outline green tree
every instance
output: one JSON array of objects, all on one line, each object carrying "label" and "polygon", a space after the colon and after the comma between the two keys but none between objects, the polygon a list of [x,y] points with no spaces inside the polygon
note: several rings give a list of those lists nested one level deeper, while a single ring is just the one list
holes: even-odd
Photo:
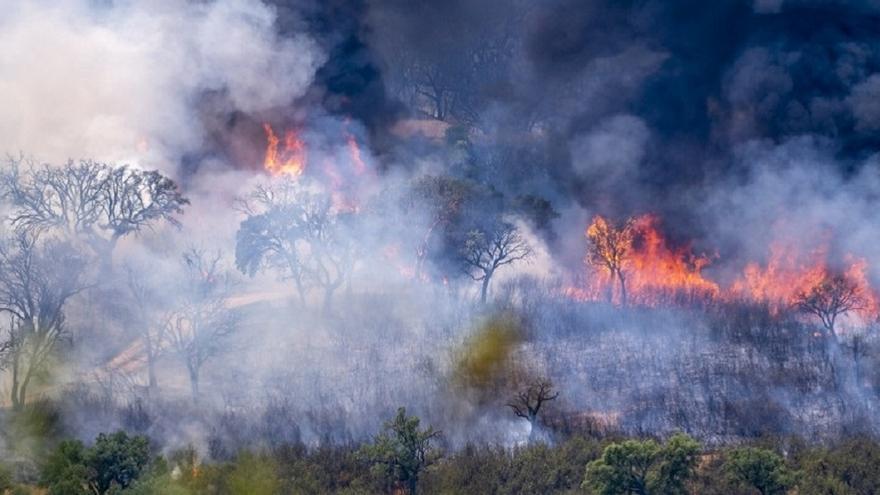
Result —
[{"label": "green tree", "polygon": [[724,470],[731,481],[741,487],[747,487],[755,489],[762,495],[784,494],[788,488],[792,486],[794,481],[793,475],[788,470],[782,457],[768,449],[749,447],[733,449],[728,455],[724,465]]},{"label": "green tree", "polygon": [[857,438],[843,442],[831,449],[814,449],[807,452],[797,461],[802,475],[798,492],[807,495],[826,495],[851,494],[864,495],[880,493],[880,443],[867,438]]},{"label": "green tree", "polygon": [[108,435],[103,433],[98,436],[94,446],[87,448],[78,440],[67,440],[62,442],[48,457],[41,470],[41,483],[47,487],[50,494],[55,495],[105,494],[129,487],[147,467],[150,461],[148,440],[142,436],[129,436],[123,431]]},{"label": "green tree", "polygon": [[430,427],[424,430],[420,428],[420,419],[415,416],[407,416],[405,408],[400,407],[394,419],[385,424],[385,431],[376,436],[373,443],[363,446],[359,453],[361,458],[373,464],[374,471],[397,484],[403,485],[409,494],[416,495],[419,478],[424,469],[439,458],[439,451],[431,445],[442,434]]},{"label": "green tree", "polygon": [[85,460],[92,473],[92,485],[98,493],[107,493],[115,487],[126,488],[134,482],[149,464],[150,458],[149,442],[146,437],[138,435],[130,436],[122,430],[112,434],[99,434],[93,447],[86,451]]},{"label": "green tree", "polygon": [[86,449],[82,442],[75,440],[66,440],[61,442],[55,450],[50,453],[42,466],[40,480],[41,484],[47,487],[49,495],[86,495],[90,493],[88,489],[90,479],[89,470],[85,463]]},{"label": "green tree", "polygon": [[670,438],[664,446],[652,440],[641,441],[631,440],[612,444],[605,448],[601,458],[589,463],[587,467],[583,486],[603,495],[631,494],[640,495],[660,494],[667,495],[686,493],[685,484],[694,474],[699,452],[699,444],[688,436],[683,434],[679,434]]}]

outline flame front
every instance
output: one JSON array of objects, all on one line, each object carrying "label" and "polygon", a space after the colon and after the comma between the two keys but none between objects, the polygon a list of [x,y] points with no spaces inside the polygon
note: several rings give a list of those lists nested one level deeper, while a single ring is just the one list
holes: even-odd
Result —
[{"label": "flame front", "polygon": [[733,283],[724,288],[701,273],[710,263],[710,257],[692,254],[688,246],[673,248],[660,230],[660,222],[656,216],[648,214],[633,218],[622,225],[615,225],[599,215],[595,217],[585,233],[590,245],[586,261],[589,268],[585,284],[564,290],[566,294],[576,299],[597,301],[608,300],[616,304],[628,303],[646,306],[704,303],[715,301],[745,301],[767,305],[774,314],[798,306],[799,299],[835,277],[841,277],[851,284],[860,301],[856,314],[864,320],[876,319],[880,313],[880,297],[869,281],[867,260],[847,254],[837,259],[832,258],[826,243],[808,253],[800,252],[797,245],[778,242],[771,244],[769,260],[764,264],[753,262],[747,264],[742,273]]},{"label": "flame front", "polygon": [[264,162],[263,166],[266,171],[273,175],[287,175],[298,176],[302,174],[305,168],[306,160],[306,152],[304,143],[295,131],[290,130],[286,131],[284,137],[283,148],[279,149],[281,141],[272,128],[270,124],[264,122],[263,126],[267,137],[267,144]]},{"label": "flame front", "polygon": [[[599,256],[612,255],[610,261],[620,267],[622,282],[605,266],[600,267],[593,264],[586,290],[576,294],[581,298],[597,300],[609,296],[615,303],[620,303],[624,289],[620,287],[615,288],[615,284],[625,286],[628,301],[641,305],[654,306],[674,302],[717,297],[720,290],[717,284],[703,277],[700,271],[710,263],[709,257],[692,255],[686,246],[678,249],[671,247],[659,229],[659,219],[653,215],[643,215],[634,219],[625,228],[630,231],[618,236],[611,244],[618,244],[614,250],[606,243],[600,251]],[[586,236],[593,242],[598,241],[597,237],[609,232],[608,221],[597,215],[586,231]]]},{"label": "flame front", "polygon": [[877,294],[868,281],[866,260],[849,255],[843,256],[842,267],[834,270],[828,248],[823,246],[807,254],[799,253],[796,247],[779,242],[771,244],[769,261],[763,266],[753,262],[748,264],[741,275],[730,288],[728,297],[732,299],[743,299],[768,305],[772,312],[777,313],[796,304],[800,295],[808,292],[836,274],[841,275],[853,284],[864,303],[857,311],[865,318],[876,318],[880,304]]}]

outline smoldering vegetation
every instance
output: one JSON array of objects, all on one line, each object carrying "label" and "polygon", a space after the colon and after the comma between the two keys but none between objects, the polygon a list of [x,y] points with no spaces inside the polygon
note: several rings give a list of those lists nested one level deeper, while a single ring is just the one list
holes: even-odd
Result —
[{"label": "smoldering vegetation", "polygon": [[[439,471],[476,461],[492,465],[511,493],[539,492],[538,485],[517,485],[518,467],[553,458],[561,490],[578,490],[609,444],[624,437],[657,438],[658,444],[627,444],[661,462],[682,451],[721,479],[721,466],[757,460],[775,466],[777,492],[797,485],[784,466],[817,471],[840,444],[855,437],[868,452],[878,432],[878,8],[871,2],[370,1],[36,2],[12,7],[0,23],[0,333],[5,461],[20,481],[46,485],[46,459],[77,457],[88,473],[104,450],[150,451],[198,483],[257,486],[247,473],[288,469],[320,472],[336,462],[349,474],[344,488],[324,480],[306,490],[448,490],[461,486],[423,469],[445,451]],[[398,435],[416,438],[419,461],[411,472],[388,459]],[[777,453],[726,450],[770,441]],[[75,481],[100,493],[114,488],[100,478]],[[653,485],[654,493],[679,493],[681,487]],[[370,466],[387,466],[383,476],[371,478]]]}]

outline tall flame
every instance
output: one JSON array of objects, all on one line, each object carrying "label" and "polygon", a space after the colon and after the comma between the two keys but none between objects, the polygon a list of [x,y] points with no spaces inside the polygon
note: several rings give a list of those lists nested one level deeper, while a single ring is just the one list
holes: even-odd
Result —
[{"label": "tall flame", "polygon": [[306,152],[304,143],[295,131],[289,130],[285,132],[284,139],[283,148],[279,149],[281,141],[272,128],[270,124],[264,122],[263,127],[266,133],[267,139],[267,144],[264,162],[263,166],[266,171],[273,175],[287,175],[298,176],[302,174],[305,168],[306,160]]},{"label": "tall flame", "polygon": [[[652,306],[678,301],[709,298],[715,298],[720,290],[717,284],[703,277],[701,272],[710,262],[709,257],[693,255],[687,247],[672,248],[659,229],[659,219],[653,215],[643,215],[634,219],[631,227],[633,235],[617,238],[626,246],[618,246],[626,253],[621,263],[621,270],[628,295],[627,300],[638,304]],[[614,285],[619,283],[607,269],[593,267],[586,289],[582,291],[568,292],[580,298],[599,299],[610,293],[614,302],[621,302],[621,290],[615,291]],[[596,216],[586,232],[588,238],[603,230],[600,226],[607,225],[607,220],[600,216]]]},{"label": "tall flame", "polygon": [[779,242],[771,244],[769,261],[763,266],[753,262],[748,264],[741,275],[730,288],[729,297],[760,302],[768,305],[773,312],[795,305],[800,295],[808,292],[835,274],[841,275],[855,286],[864,303],[858,310],[861,315],[868,318],[876,317],[880,308],[880,299],[868,281],[866,260],[849,255],[842,256],[843,268],[832,268],[828,247],[823,246],[807,254],[799,253],[795,247]]},{"label": "tall flame", "polygon": [[878,318],[880,314],[880,296],[869,282],[867,261],[848,254],[833,260],[827,242],[812,251],[801,252],[796,244],[776,242],[771,245],[769,259],[765,264],[749,263],[738,278],[724,289],[715,282],[703,276],[702,271],[711,261],[708,257],[693,254],[688,247],[671,247],[659,228],[659,219],[653,215],[641,215],[620,226],[616,226],[600,216],[595,217],[585,233],[593,248],[587,260],[592,269],[582,287],[564,289],[570,297],[583,300],[601,300],[609,298],[618,305],[623,302],[621,285],[625,285],[627,303],[650,306],[662,304],[744,300],[767,305],[774,313],[798,306],[799,299],[836,276],[841,276],[853,286],[860,300],[859,307],[853,312],[865,320]]}]

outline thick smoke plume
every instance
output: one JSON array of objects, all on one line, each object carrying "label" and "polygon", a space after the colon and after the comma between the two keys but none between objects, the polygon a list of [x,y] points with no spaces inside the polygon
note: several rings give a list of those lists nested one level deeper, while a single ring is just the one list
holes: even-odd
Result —
[{"label": "thick smoke plume", "polygon": [[[877,2],[771,1],[399,1],[168,0],[148,1],[7,2],[0,24],[0,149],[12,157],[4,168],[4,236],[20,233],[28,181],[89,159],[131,172],[158,170],[181,189],[180,211],[118,235],[104,216],[85,227],[50,221],[37,230],[87,253],[113,239],[84,272],[85,289],[65,305],[66,338],[33,394],[58,401],[68,431],[87,439],[111,425],[147,433],[168,450],[190,444],[219,459],[242,447],[350,442],[368,438],[401,404],[443,430],[450,448],[477,441],[507,445],[582,429],[664,435],[682,429],[715,443],[774,432],[828,439],[854,429],[877,433],[878,377],[852,339],[876,346],[877,314],[868,314],[880,283],[877,210],[880,193],[880,39]],[[823,283],[799,273],[849,276],[866,301],[825,328],[790,293],[784,303],[763,299],[764,282],[791,272],[821,288]],[[590,260],[588,226],[600,217],[619,230],[630,256],[618,271]],[[512,415],[509,398],[534,380],[552,383],[559,395],[537,420]],[[469,356],[483,352],[492,363],[476,385],[460,378]],[[686,283],[650,279],[669,266],[713,289],[696,295]],[[507,339],[485,337],[497,320],[515,328]],[[263,167],[268,156],[288,167]],[[196,327],[213,330],[190,341]]]},{"label": "thick smoke plume", "polygon": [[177,174],[182,157],[201,150],[207,136],[200,121],[199,108],[208,93],[219,93],[226,110],[256,113],[288,104],[307,90],[324,55],[307,32],[284,38],[276,33],[274,9],[258,1],[233,0],[207,3],[173,1],[141,2],[94,2],[84,1],[13,3],[4,7],[5,14],[0,29],[3,51],[2,104],[4,111],[1,148],[11,153],[23,152],[52,162],[96,156],[112,161],[133,161]]}]

